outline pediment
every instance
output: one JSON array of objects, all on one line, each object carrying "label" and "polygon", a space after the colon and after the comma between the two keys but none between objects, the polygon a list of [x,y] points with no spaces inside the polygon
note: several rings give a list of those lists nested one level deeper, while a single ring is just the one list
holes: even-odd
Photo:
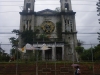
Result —
[{"label": "pediment", "polygon": [[53,14],[58,13],[56,11],[48,9],[43,10],[36,13],[38,14]]}]

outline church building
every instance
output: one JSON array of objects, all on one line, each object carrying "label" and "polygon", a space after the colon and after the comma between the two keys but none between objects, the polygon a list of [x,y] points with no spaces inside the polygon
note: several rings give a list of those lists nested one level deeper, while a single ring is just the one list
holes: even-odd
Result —
[{"label": "church building", "polygon": [[[28,30],[32,30],[34,32],[38,31],[37,32],[36,37],[31,41],[33,41],[32,45],[39,48],[40,47],[44,44],[45,44],[51,49],[47,50],[41,50],[41,55],[40,53],[42,60],[46,61],[45,60],[57,61],[58,60],[75,61],[77,60],[77,54],[75,50],[75,48],[77,45],[77,33],[76,29],[75,16],[76,12],[73,12],[71,2],[71,0],[60,0],[60,7],[61,11],[52,10],[50,9],[46,9],[36,12],[34,10],[36,0],[24,0],[24,6],[22,12],[20,12],[20,32],[22,32]],[[19,46],[21,47],[26,43],[24,43],[22,38],[20,36],[19,39]]]}]

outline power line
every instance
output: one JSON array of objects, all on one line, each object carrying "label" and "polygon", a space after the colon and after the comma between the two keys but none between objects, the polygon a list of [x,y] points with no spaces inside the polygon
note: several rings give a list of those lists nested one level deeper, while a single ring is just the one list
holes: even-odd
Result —
[{"label": "power line", "polygon": [[[98,45],[100,43],[93,43],[92,45]],[[9,43],[10,44],[0,44],[1,45],[13,45]],[[81,44],[84,45],[90,45],[92,44]]]},{"label": "power line", "polygon": [[[0,34],[14,34],[16,33],[6,32],[0,32]],[[97,34],[97,32],[93,32],[91,33],[77,33],[80,34]]]},{"label": "power line", "polygon": [[[23,1],[2,1],[4,0],[0,1],[1,2],[25,2]],[[36,0],[39,1],[58,1],[61,2],[59,0]],[[89,2],[98,2],[94,0],[89,0],[91,1],[87,0],[89,1],[85,0],[84,1]],[[72,1],[82,1],[84,0],[71,0]]]},{"label": "power line", "polygon": [[12,12],[17,13],[21,11],[19,11],[7,11],[3,12],[0,12],[1,13],[10,13]]},{"label": "power line", "polygon": [[1,2],[25,2],[23,1],[0,1]]},{"label": "power line", "polygon": [[[94,4],[71,4],[74,5],[88,5],[91,6],[89,5],[93,6],[97,6]],[[37,5],[61,5],[59,4],[34,4]],[[24,6],[22,5],[0,5],[1,6]]]},{"label": "power line", "polygon": [[11,44],[0,44],[1,45],[13,45]]},{"label": "power line", "polygon": [[6,32],[0,32],[0,34],[14,34],[16,33]]},{"label": "power line", "polygon": [[[100,26],[75,26],[78,27],[100,27]],[[20,27],[18,26],[0,26],[1,27]],[[21,27],[23,27],[22,25]]]},{"label": "power line", "polygon": [[[3,12],[0,12],[1,13],[17,13],[20,14],[17,12],[22,12],[20,11],[7,11]],[[76,12],[82,12],[80,13],[85,12],[93,12],[91,13],[96,12],[98,11],[77,11],[73,10]]]},{"label": "power line", "polygon": [[[80,29],[76,27],[77,30],[85,30],[83,29],[87,30],[91,30],[91,29],[87,29],[83,28],[85,29],[80,28]],[[13,31],[13,29],[0,29],[1,30],[6,30]],[[91,28],[93,29],[95,28]],[[100,29],[99,27],[98,29]],[[19,30],[18,28],[17,30]]]},{"label": "power line", "polygon": [[[91,1],[87,0],[89,1],[85,0],[72,0],[72,2],[75,1],[81,1],[92,2],[98,2],[96,1],[92,0],[94,1],[90,0]],[[1,2],[25,2],[23,1],[0,1]],[[39,1],[58,1],[61,2],[59,0],[36,0]]]},{"label": "power line", "polygon": [[[3,26],[1,28],[0,26],[0,30],[8,29],[8,30],[12,30],[14,28],[15,30],[15,27],[17,27],[16,29],[19,30],[20,25],[19,28],[18,26],[13,27],[9,27]],[[77,27],[77,26],[75,27],[79,29],[86,28],[96,28],[100,27],[100,26],[96,26],[92,27],[93,26],[87,27],[88,26],[81,27]],[[4,28],[5,27],[7,28]],[[4,29],[2,29],[2,28],[3,28]]]},{"label": "power line", "polygon": [[[90,36],[92,37],[96,37],[96,36],[93,36],[93,35],[96,35],[96,34],[93,34],[93,35],[88,35],[86,36],[86,35],[82,35],[83,36],[77,35],[77,37],[87,37],[90,38]],[[7,37],[8,38],[8,37],[16,37],[16,34],[12,36],[8,35],[8,36],[2,36],[0,35],[0,39],[1,37]],[[98,35],[98,34],[97,34]],[[97,37],[98,37],[98,36]]]}]

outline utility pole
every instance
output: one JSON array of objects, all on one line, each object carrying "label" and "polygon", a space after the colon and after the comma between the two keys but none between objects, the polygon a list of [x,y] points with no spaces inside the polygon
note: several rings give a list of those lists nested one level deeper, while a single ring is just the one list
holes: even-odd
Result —
[{"label": "utility pole", "polygon": [[[38,75],[38,49],[36,52],[36,75]],[[37,43],[37,49],[38,47],[38,41]]]},{"label": "utility pole", "polygon": [[93,56],[94,58],[93,53],[93,48],[91,43],[91,51],[92,57],[93,69],[93,75],[94,75],[94,61]]},{"label": "utility pole", "polygon": [[17,55],[16,60],[16,75],[18,75],[18,45],[17,38],[18,40],[17,35],[19,34],[16,34],[16,57]]}]

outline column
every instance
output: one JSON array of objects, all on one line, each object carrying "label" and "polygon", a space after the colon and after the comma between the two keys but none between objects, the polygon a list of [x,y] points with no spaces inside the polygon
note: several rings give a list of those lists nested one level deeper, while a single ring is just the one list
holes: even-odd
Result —
[{"label": "column", "polygon": [[29,31],[30,24],[30,20],[28,20],[28,29]]},{"label": "column", "polygon": [[62,46],[62,60],[64,60],[64,46]]},{"label": "column", "polygon": [[55,56],[55,46],[52,46],[52,61],[56,61]]},{"label": "column", "polygon": [[42,60],[45,61],[45,51],[43,49],[42,54]]}]

